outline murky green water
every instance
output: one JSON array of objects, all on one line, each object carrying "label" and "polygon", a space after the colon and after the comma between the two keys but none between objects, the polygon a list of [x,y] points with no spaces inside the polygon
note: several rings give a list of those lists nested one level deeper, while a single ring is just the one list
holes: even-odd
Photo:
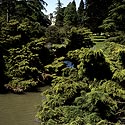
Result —
[{"label": "murky green water", "polygon": [[44,88],[40,89],[40,92],[29,92],[23,95],[11,94],[13,93],[5,94],[0,94],[0,125],[38,125],[41,123],[36,122],[35,117],[35,113],[36,115],[37,108],[36,108],[40,103],[42,99],[41,98],[41,92],[48,88],[49,87],[42,87]]}]

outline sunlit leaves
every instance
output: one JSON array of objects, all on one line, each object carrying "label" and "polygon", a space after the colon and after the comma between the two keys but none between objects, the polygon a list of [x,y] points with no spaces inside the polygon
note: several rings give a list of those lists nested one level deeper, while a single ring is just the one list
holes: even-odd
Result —
[{"label": "sunlit leaves", "polygon": [[45,41],[44,37],[43,39],[42,37],[41,39],[33,41],[27,44],[22,46],[22,48],[18,48],[12,49],[9,50],[9,57],[6,57],[6,64],[7,70],[8,68],[7,74],[10,79],[11,80],[7,86],[9,86],[8,88],[13,90],[17,88],[16,86],[18,86],[19,89],[21,86],[22,91],[27,89],[33,86],[35,86],[40,82],[39,79],[40,74],[43,72],[44,68],[43,69],[43,64],[45,64],[44,57],[43,55],[47,56],[46,57],[46,62],[48,62],[47,59],[49,55],[49,51],[44,47]]}]

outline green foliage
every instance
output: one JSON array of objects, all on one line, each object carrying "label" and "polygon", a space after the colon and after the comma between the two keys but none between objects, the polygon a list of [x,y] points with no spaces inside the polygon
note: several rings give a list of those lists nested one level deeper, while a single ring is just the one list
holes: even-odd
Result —
[{"label": "green foliage", "polygon": [[45,65],[49,63],[51,59],[49,50],[45,47],[45,39],[41,38],[41,37],[45,35],[45,33],[46,27],[50,25],[50,22],[41,10],[46,8],[43,6],[47,4],[42,0],[30,1],[26,1],[20,0],[22,1],[8,0],[2,0],[2,2],[0,5],[0,46],[1,48],[0,53],[2,54],[0,58],[1,58],[0,62],[2,67],[1,70],[1,75],[0,77],[3,78],[0,85],[0,89],[1,89],[1,85],[6,84],[6,88],[10,89],[13,91],[17,92],[21,92],[30,88],[33,86],[37,86],[42,80],[40,77]]},{"label": "green foliage", "polygon": [[[43,93],[44,94],[46,95],[46,99],[42,104],[38,113],[37,114],[37,118],[39,118],[40,119],[42,124],[45,125],[49,124],[52,119],[52,123],[58,125],[58,124],[75,125],[88,124],[92,124],[94,125],[103,123],[106,124],[110,124],[108,123],[115,124],[112,120],[115,119],[118,119],[122,116],[118,116],[117,112],[118,113],[120,109],[124,104],[123,105],[119,105],[120,101],[125,100],[125,95],[124,97],[125,91],[117,83],[112,81],[100,82],[96,87],[92,87],[86,83],[85,82],[75,81],[69,77],[56,77],[52,82],[52,87]],[[118,121],[117,120],[114,122],[118,123]]]},{"label": "green foliage", "polygon": [[62,71],[62,76],[67,77],[69,76],[71,79],[77,79],[75,80],[79,79],[76,77],[78,76],[77,69],[73,67],[72,68],[70,67],[65,67],[67,68],[63,68]]},{"label": "green foliage", "polygon": [[[77,115],[82,117],[82,110],[75,106],[72,106],[72,104],[75,98],[75,96],[80,94],[80,91],[83,87],[83,89],[87,89],[87,84],[82,83],[78,83],[68,78],[62,77],[58,77],[54,80],[53,81],[53,87],[49,90],[44,93],[47,94],[47,99],[43,104],[43,108],[41,107],[43,110],[37,114],[37,118],[38,116],[43,122],[43,124],[48,124],[49,121],[46,119],[52,119],[58,124],[68,123],[70,121],[74,121],[72,120],[76,118],[74,114],[75,113]],[[46,106],[46,110],[45,108]]]},{"label": "green foliage", "polygon": [[63,5],[60,1],[61,0],[58,0],[56,11],[55,14],[56,12],[56,20],[55,25],[59,27],[62,27],[63,25],[64,13],[64,9],[66,8],[62,8],[62,4]]},{"label": "green foliage", "polygon": [[117,30],[120,31],[124,31],[124,21],[123,21],[125,17],[124,16],[125,7],[125,3],[123,0],[122,2],[118,1],[114,1],[114,4],[111,5],[109,9],[108,16],[103,22],[103,25],[100,27],[102,28],[106,31],[111,31],[112,32]]},{"label": "green foliage", "polygon": [[[87,0],[86,5],[84,10],[84,2],[81,0],[80,5],[77,12],[75,1],[69,3],[66,8],[62,8],[60,0],[58,0],[58,3],[56,15],[56,26],[51,26],[46,29],[45,27],[49,26],[50,22],[41,10],[46,3],[42,0],[30,1],[3,1],[2,5],[0,5],[0,45],[2,49],[0,51],[0,83],[0,87],[4,83],[6,88],[16,93],[26,91],[43,84],[51,84],[51,87],[43,93],[44,99],[41,103],[36,117],[39,119],[42,125],[97,125],[124,124],[121,119],[125,116],[125,88],[125,62],[124,58],[125,54],[124,45],[120,45],[112,42],[120,43],[124,44],[124,1],[116,1],[101,0],[93,1]],[[101,32],[97,27],[103,22],[102,27],[106,32],[104,35],[93,36],[93,33],[88,29],[81,26],[89,26],[93,32]],[[6,19],[6,11],[9,10],[7,22]],[[71,63],[73,66],[67,66],[66,61]],[[3,79],[6,75],[6,85]],[[11,3],[8,7],[6,2]],[[74,27],[79,25],[83,28]],[[108,14],[108,17],[103,21],[103,20]],[[108,8],[110,5],[109,11],[108,13]],[[109,35],[106,31],[110,32]],[[95,45],[92,43],[95,42]]]},{"label": "green foliage", "polygon": [[89,29],[85,28],[81,28],[81,29],[74,27],[66,31],[65,30],[67,29],[63,28],[59,28],[56,26],[51,26],[50,28],[49,26],[46,32],[47,42],[48,45],[50,45],[49,48],[55,57],[59,57],[67,55],[66,54],[69,50],[73,50],[78,49],[82,47],[86,47],[89,48],[93,46],[93,42],[91,40],[92,33]]},{"label": "green foliage", "polygon": [[76,49],[72,51],[69,51],[67,54],[67,58],[73,62],[73,65],[74,63],[76,68],[77,64],[78,66],[81,61],[80,59],[82,57],[80,55],[84,56],[82,55],[89,51],[89,49],[87,48],[82,47],[81,49]]},{"label": "green foliage", "polygon": [[12,49],[9,50],[9,57],[6,57],[6,66],[8,70],[7,69],[7,74],[11,81],[6,85],[10,87],[7,87],[13,90],[16,89],[13,87],[20,86],[21,86],[22,90],[26,90],[32,86],[34,86],[38,84],[40,82],[39,79],[40,74],[42,73],[44,69],[43,64],[45,65],[45,64],[50,61],[48,60],[47,59],[49,55],[49,50],[44,47],[45,41],[44,37],[43,39],[42,37],[41,39],[33,41],[25,45],[25,47],[23,44],[22,48],[18,48]]},{"label": "green foliage", "polygon": [[[79,49],[75,49],[67,53],[65,58],[63,57],[57,59],[51,64],[46,66],[48,72],[53,74],[52,87],[42,94],[47,97],[40,106],[39,112],[37,114],[37,118],[39,118],[42,124],[45,125],[52,123],[56,125],[60,124],[73,125],[91,124],[94,125],[111,124],[115,125],[116,124],[124,124],[124,121],[121,121],[122,117],[124,117],[124,104],[125,100],[124,79],[124,46],[118,44],[105,42],[101,48],[103,50],[96,49],[96,45],[91,49],[83,47]],[[74,63],[74,67],[70,68],[65,66],[63,61],[68,60]]]},{"label": "green foliage", "polygon": [[12,46],[12,47],[16,46],[20,44],[21,36],[18,31],[17,29],[19,25],[19,22],[16,20],[12,20],[8,23],[2,24],[1,31],[2,29],[1,34],[1,43],[3,47],[4,45],[4,48],[8,48],[8,46]]},{"label": "green foliage", "polygon": [[84,47],[89,48],[93,46],[93,42],[92,42],[90,37],[91,37],[92,34],[91,31],[90,31],[86,28],[84,28],[78,29],[74,27],[72,28],[71,29],[69,33],[69,39],[70,41],[68,45],[68,49],[71,50],[78,49],[82,47]]},{"label": "green foliage", "polygon": [[53,64],[49,64],[45,66],[45,71],[52,73],[50,74],[55,74],[56,72],[57,75],[61,75],[61,70],[65,67],[64,60],[66,58],[62,57],[59,57],[61,58],[55,58],[55,60],[51,63]]},{"label": "green foliage", "polygon": [[120,83],[123,83],[125,79],[125,70],[119,70],[121,71],[116,71],[113,75],[112,79],[113,77],[113,81],[114,80]]},{"label": "green foliage", "polygon": [[92,79],[96,78],[97,79],[106,79],[104,78],[110,79],[112,75],[111,70],[110,72],[110,67],[108,63],[106,61],[102,51],[101,50],[99,51],[95,51],[91,50],[85,53],[80,54],[79,56],[82,61],[81,62],[78,67],[79,69],[80,78],[82,74],[84,75],[82,76],[87,75],[88,78]]},{"label": "green foliage", "polygon": [[125,45],[125,37],[124,32],[120,32],[122,31],[119,32],[111,33],[111,35],[114,35],[106,40],[109,42],[113,42]]},{"label": "green foliage", "polygon": [[117,101],[121,101],[119,100],[120,98],[125,99],[124,93],[125,93],[124,89],[119,85],[121,84],[118,84],[117,80],[116,82],[109,80],[108,81],[104,81],[102,85],[102,82],[100,87],[99,85],[99,89],[103,91],[104,92],[108,93],[110,96],[111,97],[115,100]]},{"label": "green foliage", "polygon": [[83,0],[81,0],[79,5],[77,13],[78,13],[78,25],[83,26],[84,25],[85,17],[85,11],[84,4]]},{"label": "green foliage", "polygon": [[39,38],[44,35],[45,28],[41,26],[38,22],[35,22],[35,23],[26,18],[27,19],[22,20],[22,22],[20,22],[17,20],[10,20],[6,25],[6,23],[2,25],[1,30],[2,28],[2,31],[0,35],[1,37],[1,42],[2,46],[5,46],[3,47],[9,49],[11,48],[22,47],[20,46],[27,44],[25,43],[31,42],[29,41],[35,38]]},{"label": "green foliage", "polygon": [[122,50],[119,50],[119,59],[123,66],[125,67],[125,58],[124,60],[125,54],[125,50],[124,49],[120,49]]},{"label": "green foliage", "polygon": [[32,87],[37,86],[37,82],[35,81],[33,80],[35,79],[28,79],[26,80],[22,78],[16,77],[14,77],[12,81],[11,81],[7,84],[5,84],[5,87],[9,90],[13,91],[15,93],[21,93],[27,90],[27,89],[31,89]]},{"label": "green foliage", "polygon": [[18,29],[21,34],[22,38],[22,40],[25,40],[26,38],[30,39],[35,38],[39,38],[43,36],[45,31],[45,27],[41,26],[39,22],[33,22],[26,18],[24,20],[23,19],[21,23],[18,28]]},{"label": "green foliage", "polygon": [[[45,9],[44,5],[47,5],[46,2],[45,2],[42,0],[38,1],[40,0],[31,1],[27,0],[29,1],[20,0],[22,1],[12,0],[2,0],[2,4],[0,5],[1,7],[0,12],[1,10],[1,16],[4,17],[5,21],[9,22],[9,20],[15,19],[19,21],[23,20],[23,19],[27,18],[34,22],[38,22],[41,24],[39,25],[46,26],[50,25],[50,21],[47,18],[43,13],[41,10]],[[6,14],[6,12],[8,12],[7,17],[5,16]]]},{"label": "green foliage", "polygon": [[50,41],[51,45],[53,43],[58,43],[56,44],[61,43],[63,42],[63,40],[61,37],[61,34],[59,28],[55,26],[52,26],[48,27],[45,34],[46,34],[48,44]]},{"label": "green foliage", "polygon": [[93,32],[100,32],[100,28],[99,30],[98,26],[101,25],[102,21],[104,20],[107,15],[108,9],[109,6],[113,3],[112,0],[108,1],[110,0],[98,0],[94,1],[90,0],[87,0],[86,3],[86,16],[85,25],[90,28]]},{"label": "green foliage", "polygon": [[[18,81],[19,85],[22,84],[24,85],[24,87],[20,87],[25,89],[25,85],[22,81],[28,81],[32,84],[29,85],[29,82],[27,82],[27,85],[26,90],[30,88],[31,88],[33,82],[35,81],[35,82],[34,86],[43,81],[41,74],[44,70],[45,67],[45,71],[49,72],[49,74],[56,74],[61,75],[61,74],[69,76],[71,71],[67,69],[63,70],[65,67],[66,69],[66,64],[64,64],[64,61],[68,59],[65,58],[64,57],[62,61],[59,61],[61,56],[66,56],[66,54],[69,50],[70,47],[70,49],[81,48],[84,44],[88,45],[89,41],[91,44],[91,38],[90,40],[91,32],[87,29],[85,28],[81,29],[73,28],[66,32],[64,28],[60,28],[60,29],[55,26],[49,27],[46,31],[46,38],[44,39],[39,37],[44,35],[43,31],[44,29],[38,22],[34,23],[28,19],[27,18],[23,20],[22,19],[21,23],[17,20],[10,20],[6,26],[3,22],[2,24],[1,45],[5,47],[6,50],[7,48],[9,53],[5,56],[6,64],[6,74],[9,78],[9,83],[6,87],[12,90],[14,90],[15,85],[18,78],[22,80]],[[49,48],[47,44],[51,43]],[[52,62],[53,60],[53,63],[49,65],[46,65]],[[79,39],[79,35],[83,40]],[[55,57],[56,57],[58,61],[56,61]],[[75,42],[76,40],[80,43]],[[76,38],[75,40],[75,36],[77,36]],[[74,46],[75,48],[72,47]]]},{"label": "green foliage", "polygon": [[64,25],[72,26],[76,26],[77,24],[77,18],[76,5],[75,1],[71,2],[73,3],[70,2],[67,6],[64,11]]},{"label": "green foliage", "polygon": [[106,31],[106,34],[110,35],[111,38],[108,39],[108,41],[116,42],[122,44],[124,44],[125,42],[125,36],[124,38],[125,34],[124,32],[125,26],[125,24],[123,20],[125,20],[124,11],[125,13],[125,2],[123,1],[115,1],[117,0],[113,1],[114,5],[113,3],[109,8],[108,15],[104,21],[103,19],[103,22],[101,26],[100,27],[105,33]]},{"label": "green foliage", "polygon": [[68,40],[66,38],[63,44],[53,44],[51,50],[52,48],[52,52],[55,58],[56,57],[65,56],[65,55],[67,52],[67,44]]}]

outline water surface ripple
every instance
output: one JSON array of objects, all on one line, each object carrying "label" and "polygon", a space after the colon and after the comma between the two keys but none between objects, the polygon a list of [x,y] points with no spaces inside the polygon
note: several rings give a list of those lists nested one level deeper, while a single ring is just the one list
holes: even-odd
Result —
[{"label": "water surface ripple", "polygon": [[25,94],[21,94],[21,95],[9,93],[7,94],[0,94],[0,125],[38,125],[41,123],[35,122],[38,120],[35,120],[35,115],[37,111],[37,108],[36,108],[40,103],[42,99],[40,98],[42,98],[40,94],[42,94],[40,93],[49,87],[44,87],[38,92],[29,92]]}]

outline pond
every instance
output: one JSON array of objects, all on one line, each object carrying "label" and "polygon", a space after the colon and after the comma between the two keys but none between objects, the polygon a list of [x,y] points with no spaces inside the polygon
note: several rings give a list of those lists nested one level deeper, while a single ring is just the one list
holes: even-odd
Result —
[{"label": "pond", "polygon": [[65,61],[64,62],[68,68],[74,68],[74,64],[70,61],[67,60]]},{"label": "pond", "polygon": [[14,94],[10,93],[6,94],[0,94],[0,125],[37,125],[41,124],[35,119],[35,117],[37,110],[38,103],[39,105],[41,101],[42,100],[41,93],[42,92],[48,88],[50,87],[48,86],[40,88],[40,91],[36,92],[28,92],[24,94]]}]

